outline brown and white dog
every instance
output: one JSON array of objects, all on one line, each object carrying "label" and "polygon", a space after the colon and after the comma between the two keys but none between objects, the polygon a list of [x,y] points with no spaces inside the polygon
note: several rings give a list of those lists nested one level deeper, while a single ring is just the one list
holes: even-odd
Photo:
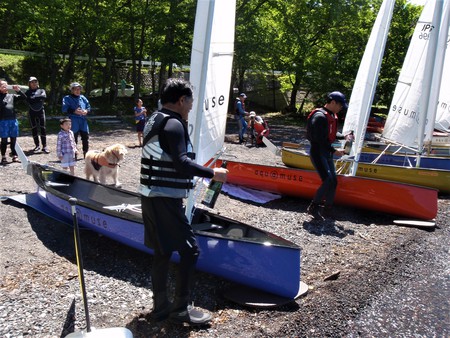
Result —
[{"label": "brown and white dog", "polygon": [[85,158],[85,169],[86,179],[91,179],[91,176],[95,182],[99,182],[102,184],[106,184],[106,178],[109,176],[113,178],[115,186],[120,188],[121,184],[118,179],[119,168],[119,164],[123,159],[127,151],[124,145],[120,144],[115,144],[106,148],[102,151],[87,151]]}]

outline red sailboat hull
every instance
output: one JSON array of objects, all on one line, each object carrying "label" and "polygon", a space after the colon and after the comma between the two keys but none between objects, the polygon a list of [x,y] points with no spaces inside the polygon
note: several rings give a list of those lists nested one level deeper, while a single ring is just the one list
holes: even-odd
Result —
[{"label": "red sailboat hull", "polygon": [[[338,175],[338,185],[335,202],[337,204],[380,212],[411,218],[426,220],[435,218],[438,207],[438,192],[434,189],[381,180],[342,175]],[[229,172],[227,182],[242,186],[289,196],[312,199],[321,182],[320,178],[315,171],[290,168],[278,166],[267,166],[249,163],[235,162],[227,160],[227,168]],[[218,160],[214,166],[220,166],[222,161]]]}]

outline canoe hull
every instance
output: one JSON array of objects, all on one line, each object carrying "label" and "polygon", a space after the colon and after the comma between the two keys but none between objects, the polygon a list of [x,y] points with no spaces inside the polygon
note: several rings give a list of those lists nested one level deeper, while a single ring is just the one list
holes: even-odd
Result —
[{"label": "canoe hull", "polygon": [[[397,182],[416,185],[436,189],[443,193],[450,193],[450,172],[449,170],[408,167],[380,164],[375,164],[359,162],[357,172],[357,176]],[[308,155],[301,151],[293,149],[283,149],[282,154],[282,160],[284,164],[291,167],[304,169],[313,170],[314,168]],[[346,165],[349,166],[350,162],[335,161],[336,168],[337,170]]]},{"label": "canoe hull", "polygon": [[[342,175],[338,175],[338,185],[335,202],[337,204],[359,208],[396,215],[409,218],[416,218],[424,220],[433,219],[437,213],[437,190],[427,188],[387,181]],[[248,163],[236,162],[227,160],[227,168],[229,172],[227,182],[234,184],[256,189],[277,193],[284,195],[308,199],[312,199],[321,182],[320,178],[315,171],[275,166],[267,166]],[[222,161],[218,160],[215,165],[220,166]]]},{"label": "canoe hull", "polygon": [[[198,269],[230,280],[280,296],[293,299],[298,295],[300,282],[300,247],[275,235],[227,218],[204,211],[197,216],[198,223],[192,224],[201,253],[197,265]],[[130,205],[140,205],[140,195],[71,176],[58,170],[32,163],[32,174],[39,187],[38,196],[45,205],[50,206],[60,219],[68,223],[72,221],[71,208],[68,200],[71,196],[77,198],[77,218],[80,225],[126,245],[153,255],[153,251],[144,245],[144,229],[141,213],[130,210],[121,211],[104,209],[103,206],[119,205],[123,203]],[[174,254],[172,258],[175,263],[179,261],[178,255]]]}]

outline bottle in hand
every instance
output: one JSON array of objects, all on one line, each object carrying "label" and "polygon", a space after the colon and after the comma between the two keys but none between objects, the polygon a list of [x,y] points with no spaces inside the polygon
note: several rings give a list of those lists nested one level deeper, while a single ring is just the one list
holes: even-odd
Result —
[{"label": "bottle in hand", "polygon": [[[211,180],[206,191],[204,198],[201,203],[205,205],[210,208],[214,208],[216,202],[222,188],[223,183],[222,182],[218,182],[214,180]],[[226,169],[227,163],[228,162],[224,161],[223,161],[221,167]]]}]

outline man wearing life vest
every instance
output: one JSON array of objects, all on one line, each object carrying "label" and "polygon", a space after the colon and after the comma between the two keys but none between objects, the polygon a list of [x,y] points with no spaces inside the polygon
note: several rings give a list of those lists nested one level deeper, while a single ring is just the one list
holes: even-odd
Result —
[{"label": "man wearing life vest", "polygon": [[[154,320],[159,321],[169,318],[172,322],[180,324],[201,325],[210,321],[211,315],[188,305],[195,266],[199,255],[199,251],[194,233],[185,215],[182,199],[188,196],[189,189],[193,187],[193,176],[212,178],[216,181],[225,182],[228,170],[224,168],[206,168],[190,160],[194,157],[187,127],[188,114],[192,108],[194,98],[191,85],[183,79],[168,79],[161,95],[162,109],[150,115],[143,132],[144,137],[141,162],[140,190],[145,234],[145,245],[154,250],[154,256],[152,269],[153,307],[152,316]],[[167,292],[168,273],[170,257],[175,250],[180,257],[173,304],[169,302]]]},{"label": "man wearing life vest", "polygon": [[341,92],[335,91],[328,94],[326,104],[321,108],[313,110],[308,117],[307,122],[307,137],[311,144],[310,151],[310,158],[322,181],[321,185],[316,192],[313,200],[306,211],[317,220],[324,220],[324,216],[331,216],[331,208],[333,204],[337,186],[337,180],[334,162],[333,161],[333,155],[343,156],[343,150],[337,150],[332,145],[336,138],[337,126],[337,114],[348,107],[345,96]]}]

